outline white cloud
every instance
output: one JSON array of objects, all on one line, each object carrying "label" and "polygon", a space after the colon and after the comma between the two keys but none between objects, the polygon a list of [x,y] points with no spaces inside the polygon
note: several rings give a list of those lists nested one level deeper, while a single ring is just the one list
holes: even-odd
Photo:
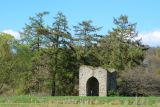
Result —
[{"label": "white cloud", "polygon": [[20,35],[19,32],[15,31],[11,29],[6,29],[8,30],[3,30],[2,32],[9,34],[13,36],[17,39],[20,39]]},{"label": "white cloud", "polygon": [[148,45],[154,47],[160,46],[160,30],[155,30],[155,31],[140,33],[138,37],[139,38],[143,39],[142,40],[142,43],[146,45]]}]

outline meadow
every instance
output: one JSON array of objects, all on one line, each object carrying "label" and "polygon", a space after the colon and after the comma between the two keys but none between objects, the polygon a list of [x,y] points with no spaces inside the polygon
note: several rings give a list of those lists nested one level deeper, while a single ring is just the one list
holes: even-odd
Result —
[{"label": "meadow", "polygon": [[0,107],[160,107],[160,97],[87,97],[69,96],[60,96],[54,97],[48,96],[44,97],[40,96],[15,96],[9,97],[1,96],[0,99]]}]

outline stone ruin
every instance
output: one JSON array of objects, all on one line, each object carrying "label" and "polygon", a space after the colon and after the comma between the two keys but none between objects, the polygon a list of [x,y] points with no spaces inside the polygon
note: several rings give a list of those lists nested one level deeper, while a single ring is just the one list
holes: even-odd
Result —
[{"label": "stone ruin", "polygon": [[100,67],[97,67],[87,66],[84,65],[80,67],[79,74],[79,96],[107,96],[107,92],[111,90],[116,90],[116,71],[114,69],[106,70]]}]

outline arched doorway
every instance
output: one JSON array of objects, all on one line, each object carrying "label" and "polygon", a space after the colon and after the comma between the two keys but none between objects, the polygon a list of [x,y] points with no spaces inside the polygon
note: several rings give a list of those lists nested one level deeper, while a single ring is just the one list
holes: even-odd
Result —
[{"label": "arched doorway", "polygon": [[88,79],[86,87],[87,95],[88,96],[99,96],[99,84],[98,80],[94,77],[92,77]]}]

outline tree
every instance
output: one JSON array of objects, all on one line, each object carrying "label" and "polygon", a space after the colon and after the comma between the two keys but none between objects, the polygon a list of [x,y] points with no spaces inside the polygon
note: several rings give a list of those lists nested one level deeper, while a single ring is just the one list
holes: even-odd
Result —
[{"label": "tree", "polygon": [[113,31],[110,31],[107,36],[103,37],[100,42],[101,53],[99,58],[100,58],[102,66],[105,68],[114,68],[120,70],[131,69],[131,68],[141,64],[143,60],[144,56],[144,52],[145,48],[144,47],[139,40],[136,39],[137,35],[136,29],[136,25],[134,22],[133,24],[128,22],[128,17],[126,16],[121,15],[118,19],[114,18],[114,21],[113,21],[116,26],[117,27],[113,28]]},{"label": "tree", "polygon": [[[43,82],[45,78],[45,76],[40,76],[44,74],[43,70],[47,68],[46,67],[44,63],[43,56],[42,57],[44,48],[46,48],[46,35],[48,32],[47,26],[45,24],[44,20],[44,16],[48,15],[50,13],[46,12],[41,12],[43,13],[39,13],[34,17],[30,17],[30,23],[25,25],[22,32],[20,32],[21,36],[21,40],[22,44],[30,47],[30,50],[32,54],[31,60],[32,64],[31,63],[32,67],[31,72],[32,70],[32,72],[29,78],[27,78],[31,80],[28,80],[28,81],[33,84],[29,86],[31,88],[27,90],[31,90],[31,89],[36,92],[40,92],[42,87]],[[27,92],[30,93],[31,91]]]},{"label": "tree", "polygon": [[0,93],[4,92],[2,91],[7,91],[7,89],[3,89],[4,87],[9,85],[12,84],[12,78],[10,78],[14,72],[15,70],[15,66],[16,62],[14,57],[14,53],[12,49],[14,39],[13,36],[9,35],[10,34],[0,33],[0,69],[1,67],[0,72]]},{"label": "tree", "polygon": [[45,29],[47,29],[44,22],[44,16],[50,14],[47,12],[44,12],[36,14],[36,16],[35,17],[31,17],[29,18],[30,22],[29,24],[25,24],[25,27],[23,28],[23,32],[19,32],[21,33],[22,42],[24,42],[24,43],[29,45],[30,46],[32,50],[40,50],[41,47],[44,46],[43,42],[45,39],[44,35],[47,30]]},{"label": "tree", "polygon": [[[101,29],[101,27],[96,27],[92,25],[92,21],[90,20],[86,21],[83,21],[79,23],[77,24],[79,25],[73,26],[75,33],[75,35],[78,37],[75,37],[75,44],[77,45],[76,50],[78,59],[82,60],[81,64],[92,65],[97,65],[97,63],[93,64],[92,62],[98,62],[96,56],[95,58],[95,54],[94,54],[96,50],[95,48],[96,48],[99,38],[100,40],[101,35],[97,35],[99,34],[95,33]],[[97,61],[94,61],[95,60]]]},{"label": "tree", "polygon": [[[51,82],[52,92],[51,94],[52,96],[57,95],[64,95],[60,92],[62,92],[62,90],[65,86],[62,85],[61,82],[63,78],[61,78],[63,70],[64,71],[66,71],[65,70],[60,63],[60,62],[64,60],[62,59],[65,54],[65,52],[64,49],[69,50],[66,48],[71,46],[70,44],[72,39],[71,35],[68,30],[69,30],[68,23],[66,18],[64,14],[60,12],[58,13],[57,14],[55,18],[54,16],[54,21],[52,25],[52,27],[49,27],[49,31],[47,32],[47,36],[49,44],[46,46],[48,47],[47,54],[48,55],[50,60],[49,61],[49,70],[51,74],[52,84]],[[64,65],[70,61],[68,60],[63,62]],[[64,72],[66,73],[68,73],[69,72]],[[64,53],[62,53],[63,51]]]}]

